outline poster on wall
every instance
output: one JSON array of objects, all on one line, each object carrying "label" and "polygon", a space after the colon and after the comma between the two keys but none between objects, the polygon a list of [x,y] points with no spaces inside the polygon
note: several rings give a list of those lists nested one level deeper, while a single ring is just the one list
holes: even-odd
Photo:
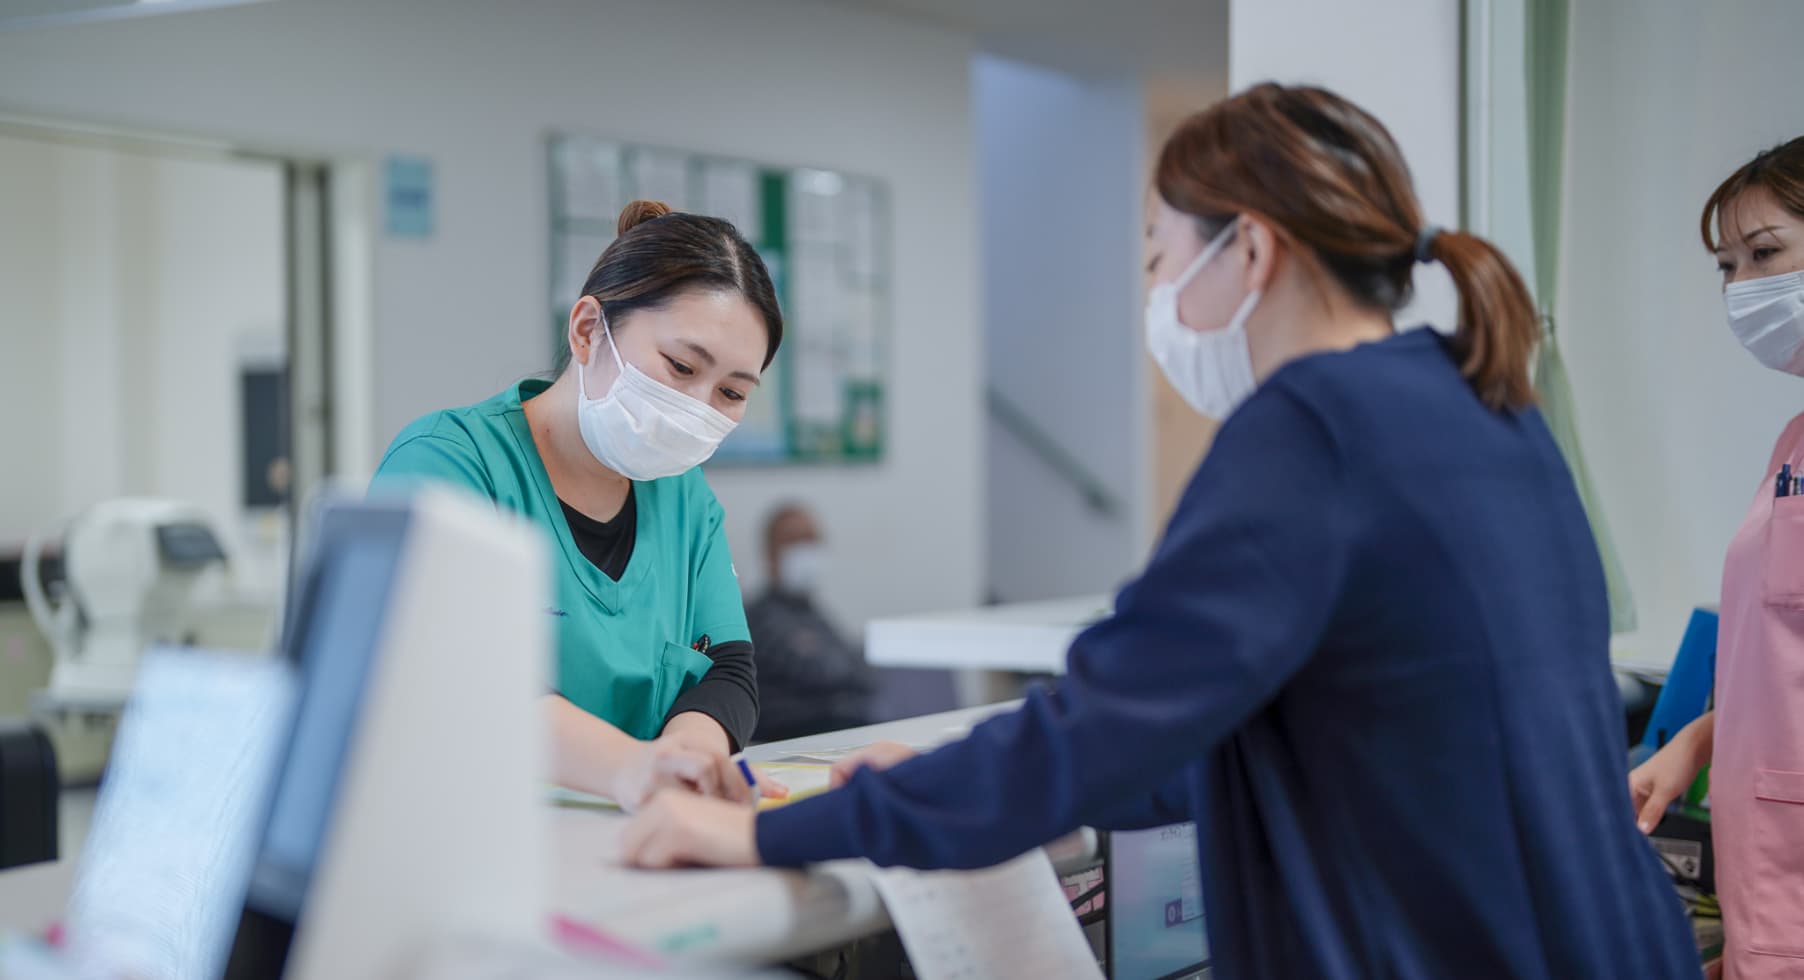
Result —
[{"label": "poster on wall", "polygon": [[715,456],[716,462],[745,465],[875,461],[882,458],[887,420],[884,392],[889,309],[889,207],[887,190],[880,181],[824,169],[789,168],[572,134],[553,134],[548,145],[550,200],[550,313],[554,346],[563,345],[568,314],[596,260],[615,236],[618,212],[631,200],[643,198],[730,221],[759,252],[771,274],[785,318],[785,340],[742,421]]}]

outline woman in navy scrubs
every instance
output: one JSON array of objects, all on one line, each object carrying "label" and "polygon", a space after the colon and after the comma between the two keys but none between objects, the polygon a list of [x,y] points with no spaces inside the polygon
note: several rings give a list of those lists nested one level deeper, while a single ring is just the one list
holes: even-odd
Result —
[{"label": "woman in navy scrubs", "polygon": [[[1678,899],[1635,823],[1625,784],[1621,710],[1607,655],[1609,624],[1601,565],[1572,479],[1534,403],[1527,370],[1539,323],[1522,280],[1493,246],[1471,235],[1426,227],[1399,150],[1378,120],[1328,91],[1265,84],[1191,117],[1167,143],[1157,164],[1146,341],[1167,375],[1198,411],[1227,419],[1142,575],[1119,594],[1115,614],[1074,641],[1063,681],[942,749],[902,762],[878,752],[838,790],[765,812],[678,792],[661,793],[625,833],[626,855],[640,864],[791,865],[861,855],[885,865],[959,869],[993,864],[1085,825],[1114,830],[1196,819],[1216,973],[1228,977],[1550,978],[1699,976],[1699,963]],[[1454,332],[1394,328],[1417,262],[1443,264],[1460,291]]]}]

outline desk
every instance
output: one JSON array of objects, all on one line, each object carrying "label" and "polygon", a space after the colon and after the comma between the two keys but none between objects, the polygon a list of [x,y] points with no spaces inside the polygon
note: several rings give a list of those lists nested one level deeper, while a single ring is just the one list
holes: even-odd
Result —
[{"label": "desk", "polygon": [[866,630],[866,658],[872,665],[890,667],[1064,673],[1066,651],[1084,627],[1106,616],[1113,600],[1102,595],[1067,599],[1002,605],[955,612],[936,613],[871,621]]},{"label": "desk", "polygon": [[[615,859],[623,814],[575,807],[552,807],[549,830],[554,850],[550,910],[672,959],[705,962],[771,963],[842,945],[887,929],[890,922],[876,891],[873,866],[862,860],[836,862],[800,871],[767,869],[648,872],[620,868]],[[787,754],[820,752],[891,740],[924,747],[956,739],[981,719],[1014,706],[1002,703],[754,747],[745,754],[755,762]],[[74,882],[75,861],[65,860],[0,873],[0,927],[36,931],[61,918]],[[1095,858],[1097,837],[1088,829],[1048,848],[1060,870],[1078,869]]]},{"label": "desk", "polygon": [[0,872],[0,929],[39,933],[60,920],[74,884],[75,862],[69,858],[56,861],[29,865]]},{"label": "desk", "polygon": [[[773,963],[842,945],[887,929],[890,923],[874,883],[875,866],[862,860],[832,862],[800,871],[771,869],[646,872],[619,868],[613,858],[622,815],[579,808],[558,808],[552,819],[559,857],[554,876],[553,911],[669,958],[707,962]],[[975,722],[1015,706],[997,704],[757,746],[745,753],[755,763],[785,755],[823,752],[890,740],[923,748],[961,738]],[[1078,869],[1094,859],[1098,847],[1095,832],[1086,830],[1047,848],[1060,870]]]}]

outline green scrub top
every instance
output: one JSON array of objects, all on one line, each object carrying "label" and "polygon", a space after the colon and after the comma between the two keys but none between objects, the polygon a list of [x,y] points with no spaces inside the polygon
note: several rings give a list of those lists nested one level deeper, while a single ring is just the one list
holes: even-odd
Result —
[{"label": "green scrub top", "polygon": [[453,485],[523,516],[544,529],[552,543],[555,604],[546,613],[556,618],[556,690],[574,704],[641,740],[657,737],[677,697],[700,681],[713,662],[695,648],[706,637],[710,645],[750,640],[742,600],[723,525],[723,511],[698,468],[677,476],[634,484],[637,518],[634,547],[624,574],[616,583],[579,552],[531,435],[522,404],[550,386],[544,380],[528,379],[485,402],[430,414],[405,427],[389,448],[372,481],[372,493],[405,490],[427,482]]}]

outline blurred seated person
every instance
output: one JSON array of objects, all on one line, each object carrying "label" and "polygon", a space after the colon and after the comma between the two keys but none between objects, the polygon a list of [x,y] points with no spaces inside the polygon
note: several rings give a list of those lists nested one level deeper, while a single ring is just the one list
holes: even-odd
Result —
[{"label": "blurred seated person", "polygon": [[871,673],[858,646],[847,640],[815,604],[813,597],[827,565],[823,539],[813,515],[800,504],[787,504],[773,512],[764,528],[768,582],[765,593],[745,608],[756,655],[761,712],[753,740],[765,743],[870,724]]}]

